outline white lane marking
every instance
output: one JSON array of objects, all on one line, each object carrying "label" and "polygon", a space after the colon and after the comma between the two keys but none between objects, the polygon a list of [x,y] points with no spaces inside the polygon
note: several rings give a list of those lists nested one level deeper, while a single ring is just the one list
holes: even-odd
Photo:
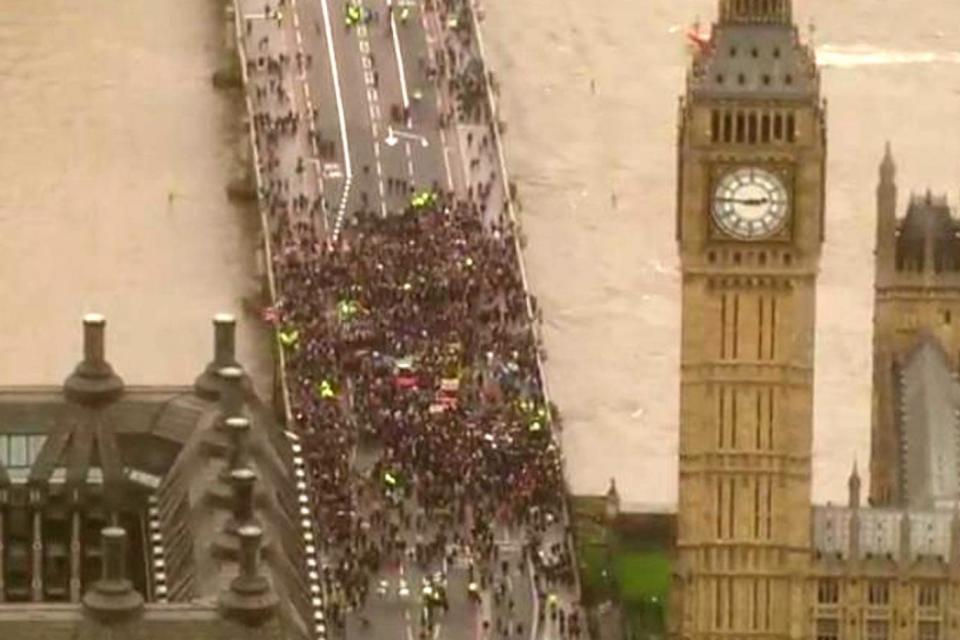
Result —
[{"label": "white lane marking", "polygon": [[379,120],[381,116],[381,111],[379,105],[380,104],[376,104],[374,109],[376,114],[376,118]]},{"label": "white lane marking", "polygon": [[414,172],[412,160],[412,150],[410,142],[405,143],[405,150],[407,158],[407,170],[409,176],[412,182],[414,178]]},{"label": "white lane marking", "polygon": [[250,14],[244,14],[243,17],[245,19],[265,19],[266,15],[262,13],[252,13]]},{"label": "white lane marking", "polygon": [[378,93],[376,89],[370,86],[367,91],[367,97],[371,104],[378,102]]},{"label": "white lane marking", "polygon": [[[402,103],[405,110],[409,108],[409,99],[407,87],[403,59],[398,36],[395,13],[391,11],[391,30],[393,38],[393,42],[398,66],[401,88]],[[409,129],[411,125],[408,118],[407,127]]]},{"label": "white lane marking", "polygon": [[335,50],[333,43],[333,38],[328,0],[321,0],[321,5],[323,16],[331,70],[334,82],[334,92],[337,105],[342,147],[347,179],[338,209],[334,233],[334,240],[339,236],[339,232],[345,213],[353,173],[348,140],[343,101],[340,82],[338,65]]},{"label": "white lane marking", "polygon": [[454,190],[453,178],[449,158],[449,153],[450,151],[447,145],[446,135],[444,131],[441,127],[440,132],[441,144],[443,148],[443,158],[447,182],[447,186],[450,191]]},{"label": "white lane marking", "polygon": [[374,83],[374,77],[372,71],[365,71],[364,74],[365,83],[369,86],[372,86]]},{"label": "white lane marking", "polygon": [[379,126],[377,121],[373,119],[372,123],[372,127],[371,125],[374,140],[376,141],[379,135]]},{"label": "white lane marking", "polygon": [[[371,69],[372,65],[370,58],[366,55],[365,55],[361,57],[363,69],[367,70]],[[365,42],[367,41],[363,41],[361,42]]]},{"label": "white lane marking", "polygon": [[370,53],[370,48],[369,41],[365,39],[360,39],[360,49],[363,54],[366,55]]}]

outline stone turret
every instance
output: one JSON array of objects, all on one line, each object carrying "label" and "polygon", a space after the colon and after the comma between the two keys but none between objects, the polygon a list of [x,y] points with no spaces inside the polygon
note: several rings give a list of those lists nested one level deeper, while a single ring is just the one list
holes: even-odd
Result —
[{"label": "stone turret", "polygon": [[143,597],[134,588],[126,576],[126,531],[119,527],[107,527],[102,530],[102,577],[83,595],[83,604],[86,611],[102,622],[109,623],[125,620],[140,614],[143,608]]},{"label": "stone turret", "polygon": [[220,370],[226,367],[239,367],[235,352],[236,319],[232,314],[220,313],[213,317],[214,333],[214,354],[213,359],[206,367],[203,373],[198,376],[194,384],[195,390],[197,394],[209,399],[216,399],[220,394],[220,381],[217,374]]},{"label": "stone turret", "polygon": [[121,396],[124,389],[124,383],[105,359],[105,316],[91,312],[83,317],[84,333],[84,357],[64,383],[64,393],[68,399],[83,404],[94,405],[109,402]]},{"label": "stone turret", "polygon": [[860,499],[861,483],[855,461],[848,482],[848,505],[850,509],[849,527],[848,534],[849,559],[853,562],[858,562],[861,557],[860,532],[861,531],[860,508]]},{"label": "stone turret", "polygon": [[955,502],[951,524],[950,547],[950,563],[951,571],[954,576],[960,576],[960,503]]},{"label": "stone turret", "polygon": [[900,521],[899,544],[899,559],[902,566],[909,566],[912,560],[911,521],[910,515],[908,511],[904,511],[901,515]]},{"label": "stone turret", "polygon": [[228,589],[221,593],[219,600],[221,614],[248,626],[258,626],[271,619],[277,610],[278,598],[268,579],[259,572],[260,551],[262,544],[262,529],[256,525],[245,525],[238,529],[237,534],[240,540],[240,574],[232,580]]},{"label": "stone turret", "polygon": [[848,480],[848,505],[851,510],[858,510],[860,506],[861,480],[858,473],[856,461],[854,463],[853,468],[850,476]]}]

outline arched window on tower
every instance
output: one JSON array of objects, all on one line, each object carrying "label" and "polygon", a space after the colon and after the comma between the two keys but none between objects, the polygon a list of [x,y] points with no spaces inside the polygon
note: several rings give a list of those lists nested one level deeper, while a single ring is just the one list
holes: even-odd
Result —
[{"label": "arched window on tower", "polygon": [[714,109],[711,113],[711,121],[710,134],[711,142],[715,143],[719,140],[720,120],[720,115],[718,110]]},{"label": "arched window on tower", "polygon": [[773,124],[773,139],[778,142],[783,140],[783,121],[782,116],[779,112],[774,115]]},{"label": "arched window on tower", "polygon": [[761,142],[765,143],[769,143],[770,141],[771,126],[769,113],[764,112],[761,117]]},{"label": "arched window on tower", "polygon": [[755,112],[750,112],[748,122],[748,139],[749,143],[753,144],[757,142],[757,116]]},{"label": "arched window on tower", "polygon": [[733,128],[732,119],[732,113],[728,111],[724,113],[723,132],[723,140],[726,144],[732,141],[732,132]]},{"label": "arched window on tower", "polygon": [[743,111],[738,111],[736,115],[736,142],[741,143],[745,141],[745,117]]},{"label": "arched window on tower", "polygon": [[796,125],[795,121],[795,117],[793,113],[788,113],[786,120],[786,133],[787,141],[791,143],[795,142]]}]

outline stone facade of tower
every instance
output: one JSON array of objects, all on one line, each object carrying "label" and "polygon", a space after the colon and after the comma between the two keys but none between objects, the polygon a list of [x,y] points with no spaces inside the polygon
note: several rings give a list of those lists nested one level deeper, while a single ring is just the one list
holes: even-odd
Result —
[{"label": "stone facade of tower", "polygon": [[[870,497],[874,504],[909,504],[907,464],[905,444],[909,439],[905,427],[918,428],[903,411],[904,403],[898,389],[905,361],[919,343],[926,340],[938,345],[952,370],[956,371],[960,362],[960,239],[960,223],[952,215],[945,197],[937,197],[929,193],[910,196],[905,217],[897,219],[897,191],[893,158],[889,144],[881,164],[877,196],[876,276],[874,314],[873,411]],[[953,429],[953,424],[936,426]]]},{"label": "stone facade of tower", "polygon": [[695,56],[679,111],[677,234],[682,270],[682,316],[678,552],[670,612],[672,637],[694,640],[723,637],[810,638],[811,475],[814,338],[817,275],[823,234],[826,141],[825,108],[819,98],[819,77],[812,53],[799,39],[788,0],[723,0],[708,44]]}]

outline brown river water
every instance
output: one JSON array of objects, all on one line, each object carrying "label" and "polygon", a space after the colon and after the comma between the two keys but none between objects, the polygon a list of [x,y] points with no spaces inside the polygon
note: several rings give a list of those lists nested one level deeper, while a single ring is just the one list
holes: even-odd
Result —
[{"label": "brown river water", "polygon": [[269,389],[269,353],[253,318],[244,317],[242,299],[256,291],[254,254],[258,221],[255,212],[230,205],[223,190],[235,167],[239,107],[213,89],[210,76],[224,57],[224,32],[220,3],[183,0],[110,2],[106,0],[3,0],[0,20],[0,246],[0,384],[52,384],[61,382],[81,357],[81,314],[95,310],[107,315],[107,357],[128,384],[189,384],[212,355],[212,314],[223,310],[238,314],[238,355],[262,390]]},{"label": "brown river water", "polygon": [[[519,189],[531,287],[543,305],[549,388],[565,419],[564,445],[570,482],[575,493],[601,493],[613,475],[624,500],[634,508],[656,508],[675,504],[678,405],[679,289],[674,231],[677,97],[683,89],[686,55],[683,32],[699,15],[705,27],[716,16],[717,0],[607,0],[601,3],[579,0],[483,0],[483,34],[491,68],[499,81],[507,161]],[[796,20],[805,38],[811,21],[829,105],[828,223],[819,284],[814,457],[814,499],[821,501],[845,499],[845,481],[855,457],[862,473],[869,457],[874,191],[885,139],[891,140],[898,169],[901,215],[910,190],[946,192],[955,207],[960,187],[960,7],[954,0],[794,0]]]},{"label": "brown river water", "polygon": [[[254,293],[255,213],[230,205],[223,188],[235,168],[239,107],[214,91],[209,78],[224,54],[220,4],[188,0],[108,2],[4,0],[0,18],[0,356],[0,384],[60,383],[80,358],[80,315],[93,309],[108,315],[108,358],[129,383],[189,383],[211,355],[210,315],[231,310],[240,317],[239,356],[263,389],[269,388],[269,351],[241,301]],[[706,24],[715,15],[715,0],[580,0],[485,0],[481,7],[488,58],[500,82],[508,164],[519,187],[531,283],[544,308],[550,390],[565,416],[564,444],[572,488],[578,493],[600,493],[614,475],[625,501],[639,508],[668,507],[676,498],[679,292],[673,236],[676,107],[686,65],[683,31],[699,15]],[[960,9],[953,0],[813,0],[794,2],[803,34],[812,18],[829,106],[828,229],[823,258],[818,315],[814,494],[817,501],[840,500],[852,460],[868,460],[874,188],[884,140],[893,142],[902,204],[911,189],[947,192],[956,204],[960,182]]]}]

